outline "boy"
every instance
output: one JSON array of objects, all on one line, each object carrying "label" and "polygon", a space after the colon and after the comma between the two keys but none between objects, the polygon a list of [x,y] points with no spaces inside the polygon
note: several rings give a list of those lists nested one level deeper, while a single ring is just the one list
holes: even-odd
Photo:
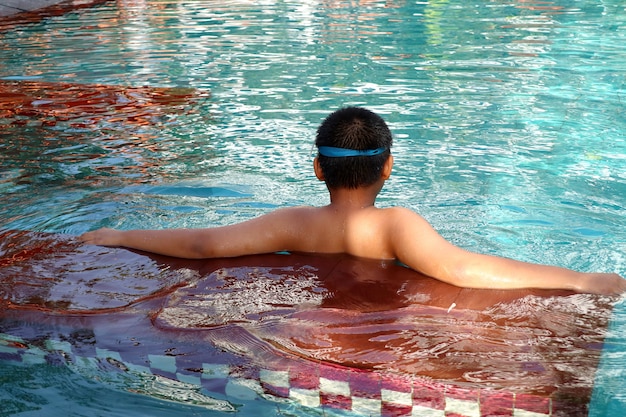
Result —
[{"label": "boy", "polygon": [[582,273],[558,267],[533,264],[493,256],[474,253],[459,248],[446,241],[419,215],[408,209],[398,207],[379,209],[374,206],[375,199],[392,172],[393,158],[390,152],[392,136],[384,120],[372,112],[362,108],[350,107],[338,110],[327,117],[318,129],[316,143],[319,153],[314,162],[314,170],[317,178],[325,182],[330,194],[330,204],[323,207],[300,207],[284,208],[248,221],[228,226],[202,229],[141,230],[119,231],[106,228],[86,233],[80,237],[84,242],[107,246],[120,246],[183,258],[201,258],[226,257],[282,251],[321,253],[346,253],[360,257],[380,259],[395,259],[415,270],[453,285],[472,288],[508,289],[525,288],[562,289],[601,294],[620,294],[626,291],[626,281],[616,274]]}]

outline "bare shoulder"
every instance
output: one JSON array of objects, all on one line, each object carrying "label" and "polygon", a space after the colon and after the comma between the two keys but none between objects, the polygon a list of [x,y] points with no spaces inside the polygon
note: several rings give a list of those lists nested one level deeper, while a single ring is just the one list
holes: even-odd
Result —
[{"label": "bare shoulder", "polygon": [[268,219],[286,221],[291,221],[304,218],[310,218],[319,215],[320,208],[311,206],[295,206],[289,207],[279,208],[260,217],[260,219]]},{"label": "bare shoulder", "polygon": [[384,217],[389,221],[392,222],[390,225],[398,227],[421,226],[428,225],[426,221],[421,215],[414,211],[408,208],[399,206],[397,207],[393,207],[382,209],[380,210],[384,213]]},{"label": "bare shoulder", "polygon": [[393,207],[386,210],[385,218],[387,229],[390,234],[396,254],[405,253],[408,251],[422,250],[426,247],[436,244],[442,244],[444,240],[425,218],[416,212],[408,208],[402,207]]},{"label": "bare shoulder", "polygon": [[253,223],[267,229],[276,234],[280,232],[286,235],[296,235],[299,237],[304,232],[310,229],[314,229],[325,223],[326,215],[323,208],[308,206],[296,206],[290,207],[280,208],[259,217],[251,221]]}]

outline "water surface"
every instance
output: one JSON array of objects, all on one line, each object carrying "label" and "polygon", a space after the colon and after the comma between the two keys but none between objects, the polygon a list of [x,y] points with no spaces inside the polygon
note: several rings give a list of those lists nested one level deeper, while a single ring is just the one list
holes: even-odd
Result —
[{"label": "water surface", "polygon": [[[76,234],[101,226],[125,228],[197,227],[230,224],[286,205],[327,203],[326,191],[312,173],[312,141],[318,124],[328,112],[345,105],[363,105],[385,116],[394,134],[395,171],[380,197],[379,206],[404,205],[421,213],[449,240],[468,249],[582,270],[614,271],[626,276],[626,232],[623,225],[626,200],[625,52],[626,9],[620,1],[485,2],[481,1],[296,2],[138,1],[119,0],[0,32],[0,228]],[[617,395],[624,383],[622,352],[625,325],[621,303],[616,307],[610,334],[614,349],[606,349],[596,388],[596,407],[623,411],[624,399]],[[137,88],[141,96],[126,94],[127,107],[71,100],[92,91],[121,91]],[[15,82],[37,99],[16,112],[16,97],[6,92]],[[158,104],[144,107],[145,95],[164,97]],[[64,381],[63,370],[53,370],[53,381]],[[59,100],[53,109],[50,97]]]}]

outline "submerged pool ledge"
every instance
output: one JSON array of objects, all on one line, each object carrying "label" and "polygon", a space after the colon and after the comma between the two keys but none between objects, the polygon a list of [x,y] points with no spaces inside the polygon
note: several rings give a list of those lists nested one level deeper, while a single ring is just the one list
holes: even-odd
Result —
[{"label": "submerged pool ledge", "polygon": [[[595,374],[603,348],[603,339],[613,305],[598,298],[553,290],[478,290],[455,287],[419,274],[395,263],[356,258],[347,255],[273,254],[231,258],[192,260],[172,258],[123,249],[84,245],[73,236],[5,229],[0,240],[0,361],[34,369],[40,366],[65,367],[101,380],[105,389],[128,389],[116,376],[136,387],[144,381],[159,381],[157,386],[141,392],[152,397],[160,396],[159,386],[186,388],[217,410],[255,409],[260,399],[291,406],[384,417],[416,415],[474,417],[501,416],[587,416],[594,381],[584,377]],[[599,391],[594,400],[606,402]],[[597,307],[590,315],[589,303]]]}]

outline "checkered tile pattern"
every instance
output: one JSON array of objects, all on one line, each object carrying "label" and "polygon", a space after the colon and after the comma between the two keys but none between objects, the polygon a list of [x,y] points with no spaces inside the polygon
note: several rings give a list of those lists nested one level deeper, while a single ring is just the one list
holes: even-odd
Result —
[{"label": "checkered tile pattern", "polygon": [[29,364],[52,363],[61,363],[73,366],[92,366],[100,370],[108,368],[123,372],[133,372],[167,378],[171,380],[202,387],[212,393],[218,393],[234,399],[252,399],[259,395],[272,396],[295,401],[306,407],[345,410],[368,416],[472,417],[503,416],[520,417],[540,417],[554,415],[552,398],[528,394],[474,388],[470,389],[425,379],[349,368],[337,365],[300,360],[283,360],[265,364],[261,367],[248,366],[244,369],[228,364],[206,363],[197,357],[150,354],[134,357],[107,349],[92,346],[88,349],[58,340],[49,340],[41,347],[36,347],[21,338],[6,334],[0,334],[0,360],[11,360]]},{"label": "checkered tile pattern", "polygon": [[421,378],[396,375],[388,375],[377,372],[359,370],[323,363],[302,365],[284,370],[260,369],[259,380],[264,390],[276,396],[290,398],[310,407],[327,407],[348,410],[370,416],[470,417],[499,416],[532,417],[552,415],[552,403],[550,398],[506,392],[462,388]]}]

